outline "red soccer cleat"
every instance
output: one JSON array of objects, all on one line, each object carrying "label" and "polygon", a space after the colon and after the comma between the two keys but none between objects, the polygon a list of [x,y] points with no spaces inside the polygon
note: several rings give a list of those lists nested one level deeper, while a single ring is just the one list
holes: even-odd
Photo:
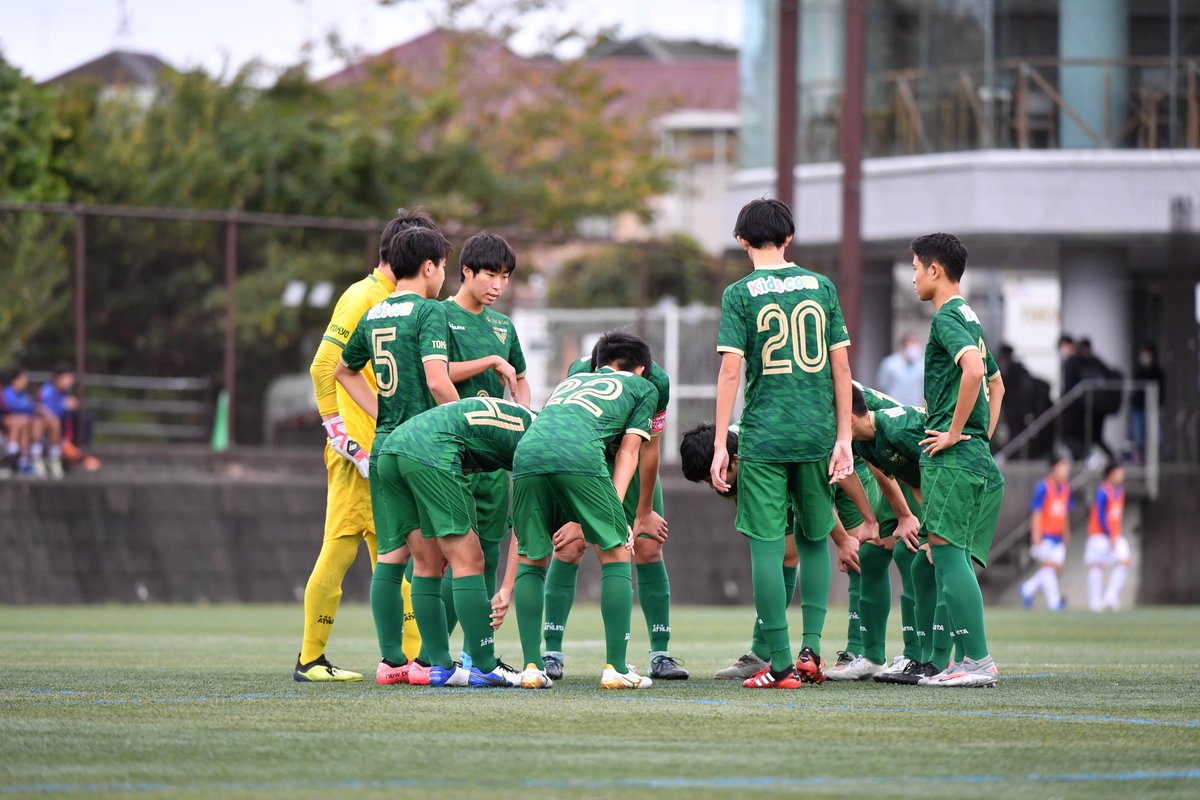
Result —
[{"label": "red soccer cleat", "polygon": [[768,688],[775,689],[798,689],[802,687],[802,682],[793,669],[782,678],[775,678],[769,666],[743,682],[742,687],[756,689]]},{"label": "red soccer cleat", "polygon": [[393,666],[382,660],[381,660],[377,667],[376,679],[379,685],[384,685],[407,684],[409,681],[409,673],[412,662],[407,662],[403,665]]},{"label": "red soccer cleat", "polygon": [[812,649],[806,647],[799,652],[796,663],[796,671],[801,681],[807,683],[820,684],[826,681],[824,660],[815,654]]},{"label": "red soccer cleat", "polygon": [[411,685],[422,685],[426,686],[430,685],[430,678],[432,667],[420,664],[418,661],[409,661],[408,682]]}]

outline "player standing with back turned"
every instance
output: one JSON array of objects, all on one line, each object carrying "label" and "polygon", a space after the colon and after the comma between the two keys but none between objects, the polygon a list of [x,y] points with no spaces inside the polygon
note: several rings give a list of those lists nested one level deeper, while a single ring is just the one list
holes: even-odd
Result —
[{"label": "player standing with back turned", "polygon": [[[802,679],[823,680],[819,649],[824,617],[804,620],[802,647],[796,665],[792,666],[783,566],[790,497],[802,535],[798,537],[801,588],[828,595],[831,567],[826,539],[836,528],[832,505],[833,484],[852,474],[851,429],[851,376],[847,349],[850,342],[832,281],[785,261],[784,250],[796,231],[790,209],[778,200],[758,199],[741,208],[733,233],[754,264],[752,274],[725,288],[717,348],[722,358],[717,385],[714,453],[709,477],[717,491],[729,491],[726,475],[730,460],[726,444],[744,359],[747,363],[747,387],[739,440],[739,499],[735,527],[749,538],[756,610],[771,654],[771,664],[743,684],[748,688],[800,688]],[[835,536],[842,562],[853,560],[858,543],[839,528]]]}]

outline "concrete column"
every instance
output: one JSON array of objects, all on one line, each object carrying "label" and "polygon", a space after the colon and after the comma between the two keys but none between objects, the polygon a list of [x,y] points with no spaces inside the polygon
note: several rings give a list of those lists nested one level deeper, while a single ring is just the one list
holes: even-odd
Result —
[{"label": "concrete column", "polygon": [[[1128,86],[1128,70],[1124,67],[1086,66],[1063,66],[1060,72],[1059,88],[1064,101],[1103,142],[1098,146],[1087,133],[1060,108],[1059,114],[1060,146],[1064,148],[1091,148],[1108,145],[1105,129],[1107,118],[1111,136],[1115,136],[1124,119]],[[1125,58],[1128,54],[1128,0],[1061,0],[1059,24],[1059,55],[1063,58],[1095,58],[1102,59]],[[1106,74],[1110,76],[1106,91]]]},{"label": "concrete column", "polygon": [[[1129,377],[1131,368],[1131,284],[1127,249],[1119,246],[1063,246],[1060,257],[1062,289],[1062,331],[1071,335],[1076,339],[1089,338],[1092,343],[1093,353],[1106,364]],[[1117,447],[1128,439],[1125,412],[1109,418],[1105,430],[1105,437],[1110,446]]]},{"label": "concrete column", "polygon": [[851,346],[852,360],[852,372],[856,380],[874,387],[880,361],[894,350],[892,260],[868,261],[864,263],[859,324],[859,331]]}]

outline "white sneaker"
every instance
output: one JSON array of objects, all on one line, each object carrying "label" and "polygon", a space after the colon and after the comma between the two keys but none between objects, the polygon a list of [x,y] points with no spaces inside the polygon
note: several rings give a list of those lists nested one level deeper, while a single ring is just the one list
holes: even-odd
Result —
[{"label": "white sneaker", "polygon": [[863,656],[858,656],[847,665],[836,671],[830,670],[826,672],[826,679],[837,681],[859,681],[869,679],[886,671],[887,667],[880,664],[876,664]]},{"label": "white sneaker", "polygon": [[918,681],[918,684],[924,686],[940,686],[949,676],[959,673],[961,666],[958,662],[951,662],[947,667],[940,672],[932,676],[923,678]]},{"label": "white sneaker", "polygon": [[538,668],[536,664],[530,663],[520,675],[519,686],[525,689],[534,689],[549,688],[553,686],[553,682],[542,669]]},{"label": "white sneaker", "polygon": [[959,665],[960,670],[944,679],[938,686],[951,687],[957,686],[974,688],[995,687],[998,682],[998,670],[990,654],[984,659],[977,661],[967,658]]},{"label": "white sneaker", "polygon": [[618,673],[610,664],[606,664],[601,678],[600,685],[602,689],[646,689],[651,687],[653,683],[649,677],[641,676],[632,669],[624,674]]},{"label": "white sneaker", "polygon": [[46,479],[48,476],[48,469],[45,461],[42,457],[32,458],[32,466],[34,477],[41,479]]},{"label": "white sneaker", "polygon": [[826,679],[839,680],[849,680],[849,678],[839,677],[840,673],[856,660],[857,656],[847,651],[838,651],[836,663],[833,666],[825,670]]},{"label": "white sneaker", "polygon": [[60,459],[53,458],[48,461],[48,466],[50,477],[55,480],[61,480],[64,476],[64,469]]}]

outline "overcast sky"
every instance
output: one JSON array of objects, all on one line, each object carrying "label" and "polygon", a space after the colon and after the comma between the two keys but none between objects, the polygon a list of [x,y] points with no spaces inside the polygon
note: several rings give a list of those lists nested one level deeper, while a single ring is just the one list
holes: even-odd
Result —
[{"label": "overcast sky", "polygon": [[[299,61],[305,42],[323,42],[326,34],[336,30],[347,44],[366,53],[378,52],[428,31],[433,24],[430,10],[443,4],[438,0],[412,0],[385,7],[373,0],[47,0],[0,0],[0,53],[39,82],[117,48],[155,53],[179,69],[200,66],[217,74],[227,63],[235,67],[257,57],[276,67]],[[524,54],[538,50],[547,31],[577,26],[590,30],[617,24],[625,35],[652,33],[673,38],[694,38],[736,45],[741,37],[744,0],[559,0],[560,10],[532,14],[513,44]],[[314,73],[319,76],[335,70],[339,64],[322,44],[314,52]]]}]

